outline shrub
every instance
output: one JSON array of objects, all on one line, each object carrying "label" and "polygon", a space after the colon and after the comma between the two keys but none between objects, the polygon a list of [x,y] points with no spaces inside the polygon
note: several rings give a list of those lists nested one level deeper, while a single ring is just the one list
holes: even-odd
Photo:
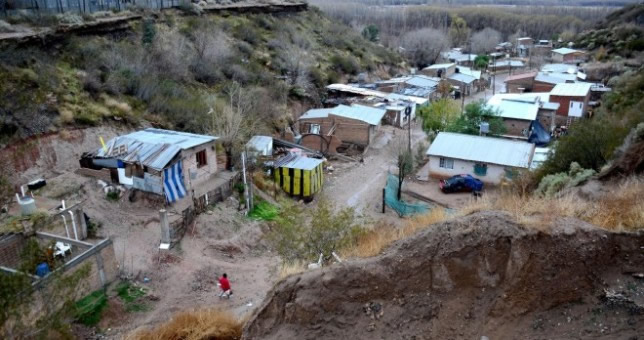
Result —
[{"label": "shrub", "polygon": [[276,219],[269,236],[277,251],[285,262],[291,263],[299,261],[316,261],[321,253],[329,260],[333,251],[337,252],[353,243],[362,231],[361,225],[362,220],[351,206],[336,210],[334,205],[327,200],[323,199],[318,202],[318,206],[314,209],[305,209],[301,205],[287,201],[282,202],[280,214]]},{"label": "shrub", "polygon": [[574,187],[584,182],[594,175],[595,175],[596,171],[592,169],[583,169],[577,162],[571,163],[569,172],[567,173],[562,172],[545,176],[541,181],[535,192],[536,194],[548,197],[552,197],[559,192],[565,189]]},{"label": "shrub", "polygon": [[244,320],[240,320],[231,313],[220,309],[212,308],[205,308],[188,311],[180,312],[176,314],[167,322],[153,329],[147,329],[136,331],[125,338],[128,340],[149,340],[172,339],[201,339],[234,340],[241,339]]},{"label": "shrub", "polygon": [[107,296],[104,290],[101,289],[93,292],[75,303],[76,312],[76,320],[84,325],[91,326],[98,324],[101,318],[103,311],[107,305]]},{"label": "shrub", "polygon": [[360,71],[360,67],[359,63],[355,57],[351,56],[345,56],[337,54],[330,57],[330,62],[332,65],[333,69],[349,74],[355,75]]}]

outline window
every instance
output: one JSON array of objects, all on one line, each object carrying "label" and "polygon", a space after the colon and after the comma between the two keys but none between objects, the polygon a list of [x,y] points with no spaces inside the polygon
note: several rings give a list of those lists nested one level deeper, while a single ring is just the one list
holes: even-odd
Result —
[{"label": "window", "polygon": [[479,176],[485,176],[487,173],[487,164],[481,163],[475,163],[474,168],[474,173]]},{"label": "window", "polygon": [[441,157],[439,161],[439,167],[442,168],[449,169],[453,169],[454,165],[454,161],[453,159],[445,158]]},{"label": "window", "polygon": [[314,134],[319,134],[320,132],[320,125],[318,124],[311,124],[309,127],[309,133]]},{"label": "window", "polygon": [[197,167],[199,168],[204,166],[207,165],[207,159],[206,150],[203,150],[196,153],[196,155]]}]

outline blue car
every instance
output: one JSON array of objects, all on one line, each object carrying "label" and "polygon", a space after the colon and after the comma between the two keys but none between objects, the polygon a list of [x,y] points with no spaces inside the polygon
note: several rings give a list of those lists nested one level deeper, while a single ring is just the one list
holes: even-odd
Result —
[{"label": "blue car", "polygon": [[483,188],[483,183],[478,179],[468,174],[461,175],[456,175],[449,178],[445,180],[441,180],[439,184],[440,189],[443,193],[466,192],[480,192]]}]

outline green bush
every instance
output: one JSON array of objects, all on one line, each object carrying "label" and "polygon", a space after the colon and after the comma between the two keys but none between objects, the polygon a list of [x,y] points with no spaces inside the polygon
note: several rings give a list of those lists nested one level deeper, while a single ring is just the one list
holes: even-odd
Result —
[{"label": "green bush", "polygon": [[268,221],[272,221],[276,219],[279,213],[279,211],[277,207],[265,201],[261,200],[262,201],[256,202],[253,209],[248,215],[251,219]]},{"label": "green bush", "polygon": [[103,311],[107,305],[107,296],[104,290],[101,289],[93,292],[75,303],[76,312],[76,320],[81,323],[88,326],[94,326],[100,321]]},{"label": "green bush", "polygon": [[540,182],[536,190],[536,194],[547,197],[552,197],[559,192],[565,189],[572,188],[583,183],[596,174],[596,171],[592,169],[583,169],[578,163],[574,162],[570,164],[570,169],[567,173],[563,172],[545,176]]},{"label": "green bush", "polygon": [[360,72],[360,67],[359,63],[355,57],[351,56],[345,56],[338,54],[331,56],[330,61],[333,69],[349,74],[354,75]]}]

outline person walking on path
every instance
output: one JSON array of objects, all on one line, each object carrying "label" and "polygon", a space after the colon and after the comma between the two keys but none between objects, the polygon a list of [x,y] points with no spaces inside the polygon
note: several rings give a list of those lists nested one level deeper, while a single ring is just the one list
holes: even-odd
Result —
[{"label": "person walking on path", "polygon": [[233,293],[226,273],[225,272],[219,280],[218,285],[221,289],[222,291],[219,296],[221,298],[225,297],[229,299],[230,297]]}]

